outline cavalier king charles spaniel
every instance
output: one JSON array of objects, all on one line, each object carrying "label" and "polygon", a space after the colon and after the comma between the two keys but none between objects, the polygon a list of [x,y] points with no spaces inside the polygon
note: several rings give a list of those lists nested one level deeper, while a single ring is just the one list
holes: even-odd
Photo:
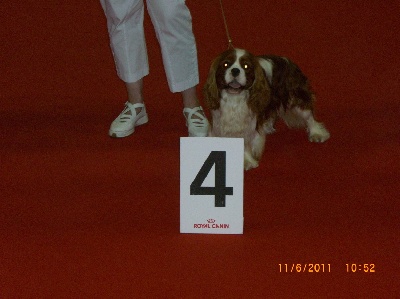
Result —
[{"label": "cavalier king charles spaniel", "polygon": [[239,49],[229,49],[218,56],[212,63],[206,83],[203,90],[206,104],[211,111],[212,121],[209,136],[224,137],[244,138],[245,147],[244,160],[244,168],[248,170],[257,167],[264,150],[266,134],[275,132],[274,125],[279,115],[289,127],[305,127],[308,133],[308,137],[311,142],[324,142],[331,136],[322,123],[316,121],[313,114],[315,97],[308,80],[296,64],[286,58],[272,55],[264,56],[255,56],[245,50]]}]

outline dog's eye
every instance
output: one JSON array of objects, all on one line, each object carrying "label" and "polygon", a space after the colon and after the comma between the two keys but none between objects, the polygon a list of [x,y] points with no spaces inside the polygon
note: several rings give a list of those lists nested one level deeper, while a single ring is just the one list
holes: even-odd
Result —
[{"label": "dog's eye", "polygon": [[227,68],[230,66],[230,62],[228,61],[224,61],[223,64],[224,67]]}]

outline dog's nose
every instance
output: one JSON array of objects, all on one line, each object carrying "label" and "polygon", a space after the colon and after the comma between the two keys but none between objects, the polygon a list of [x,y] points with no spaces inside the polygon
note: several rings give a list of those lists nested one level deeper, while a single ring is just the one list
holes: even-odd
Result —
[{"label": "dog's nose", "polygon": [[235,77],[236,77],[240,74],[240,70],[237,68],[233,68],[231,71],[232,76]]}]

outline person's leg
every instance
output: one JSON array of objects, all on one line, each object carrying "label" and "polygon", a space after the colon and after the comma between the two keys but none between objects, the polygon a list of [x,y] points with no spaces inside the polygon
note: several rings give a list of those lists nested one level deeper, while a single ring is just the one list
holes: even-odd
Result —
[{"label": "person's leg", "polygon": [[182,98],[183,103],[184,107],[189,108],[194,108],[200,106],[199,99],[198,101],[197,95],[197,91],[195,86],[181,92]]},{"label": "person's leg", "polygon": [[196,44],[192,29],[192,21],[189,9],[186,5],[184,0],[166,0],[162,1],[156,0],[147,0],[148,10],[154,26],[158,40],[160,44],[163,58],[164,67],[171,92],[181,92],[185,115],[191,136],[206,136],[208,129],[208,122],[200,105],[196,92],[196,86],[199,82],[199,76]]},{"label": "person's leg", "polygon": [[144,15],[144,5],[143,0],[100,0],[102,6],[107,20],[107,26],[110,38],[110,44],[114,58],[117,72],[122,81],[127,82],[137,82],[145,76],[149,74],[149,69],[147,52],[143,25]]},{"label": "person's leg", "polygon": [[[131,82],[131,83],[126,82],[125,85],[127,92],[128,100],[131,104],[142,103],[144,102],[143,95],[143,78],[135,82]],[[137,110],[137,113],[141,111],[139,110]]]},{"label": "person's leg", "polygon": [[118,76],[125,82],[128,100],[123,111],[112,123],[108,134],[113,137],[126,137],[133,133],[136,126],[146,123],[148,119],[143,100],[143,77],[149,74],[148,60],[143,26],[144,14],[144,5],[143,0],[100,0],[102,6],[107,19],[107,25],[110,38],[110,44],[114,58]]},{"label": "person's leg", "polygon": [[192,21],[189,9],[186,5],[184,0],[147,0],[147,8],[156,32],[157,37],[161,47],[164,66],[170,90],[173,92],[181,92],[199,84],[199,78],[197,56],[197,51],[194,36],[192,30]]}]

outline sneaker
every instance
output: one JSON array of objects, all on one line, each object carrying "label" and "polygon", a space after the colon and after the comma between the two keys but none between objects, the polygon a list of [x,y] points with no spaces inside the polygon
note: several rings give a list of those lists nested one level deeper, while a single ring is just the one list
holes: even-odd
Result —
[{"label": "sneaker", "polygon": [[[124,110],[121,113],[112,123],[109,130],[109,136],[117,138],[125,137],[131,135],[134,131],[136,126],[142,125],[148,122],[148,117],[144,103],[140,103],[132,104],[130,102],[126,102]],[[141,108],[139,113],[135,112],[137,108]]]},{"label": "sneaker", "polygon": [[[207,119],[204,115],[203,109],[199,106],[192,109],[190,108],[184,108],[183,113],[186,119],[186,124],[188,128],[189,137],[206,137],[208,134],[209,127],[209,123]],[[203,112],[201,113],[197,112],[199,111]]]}]

